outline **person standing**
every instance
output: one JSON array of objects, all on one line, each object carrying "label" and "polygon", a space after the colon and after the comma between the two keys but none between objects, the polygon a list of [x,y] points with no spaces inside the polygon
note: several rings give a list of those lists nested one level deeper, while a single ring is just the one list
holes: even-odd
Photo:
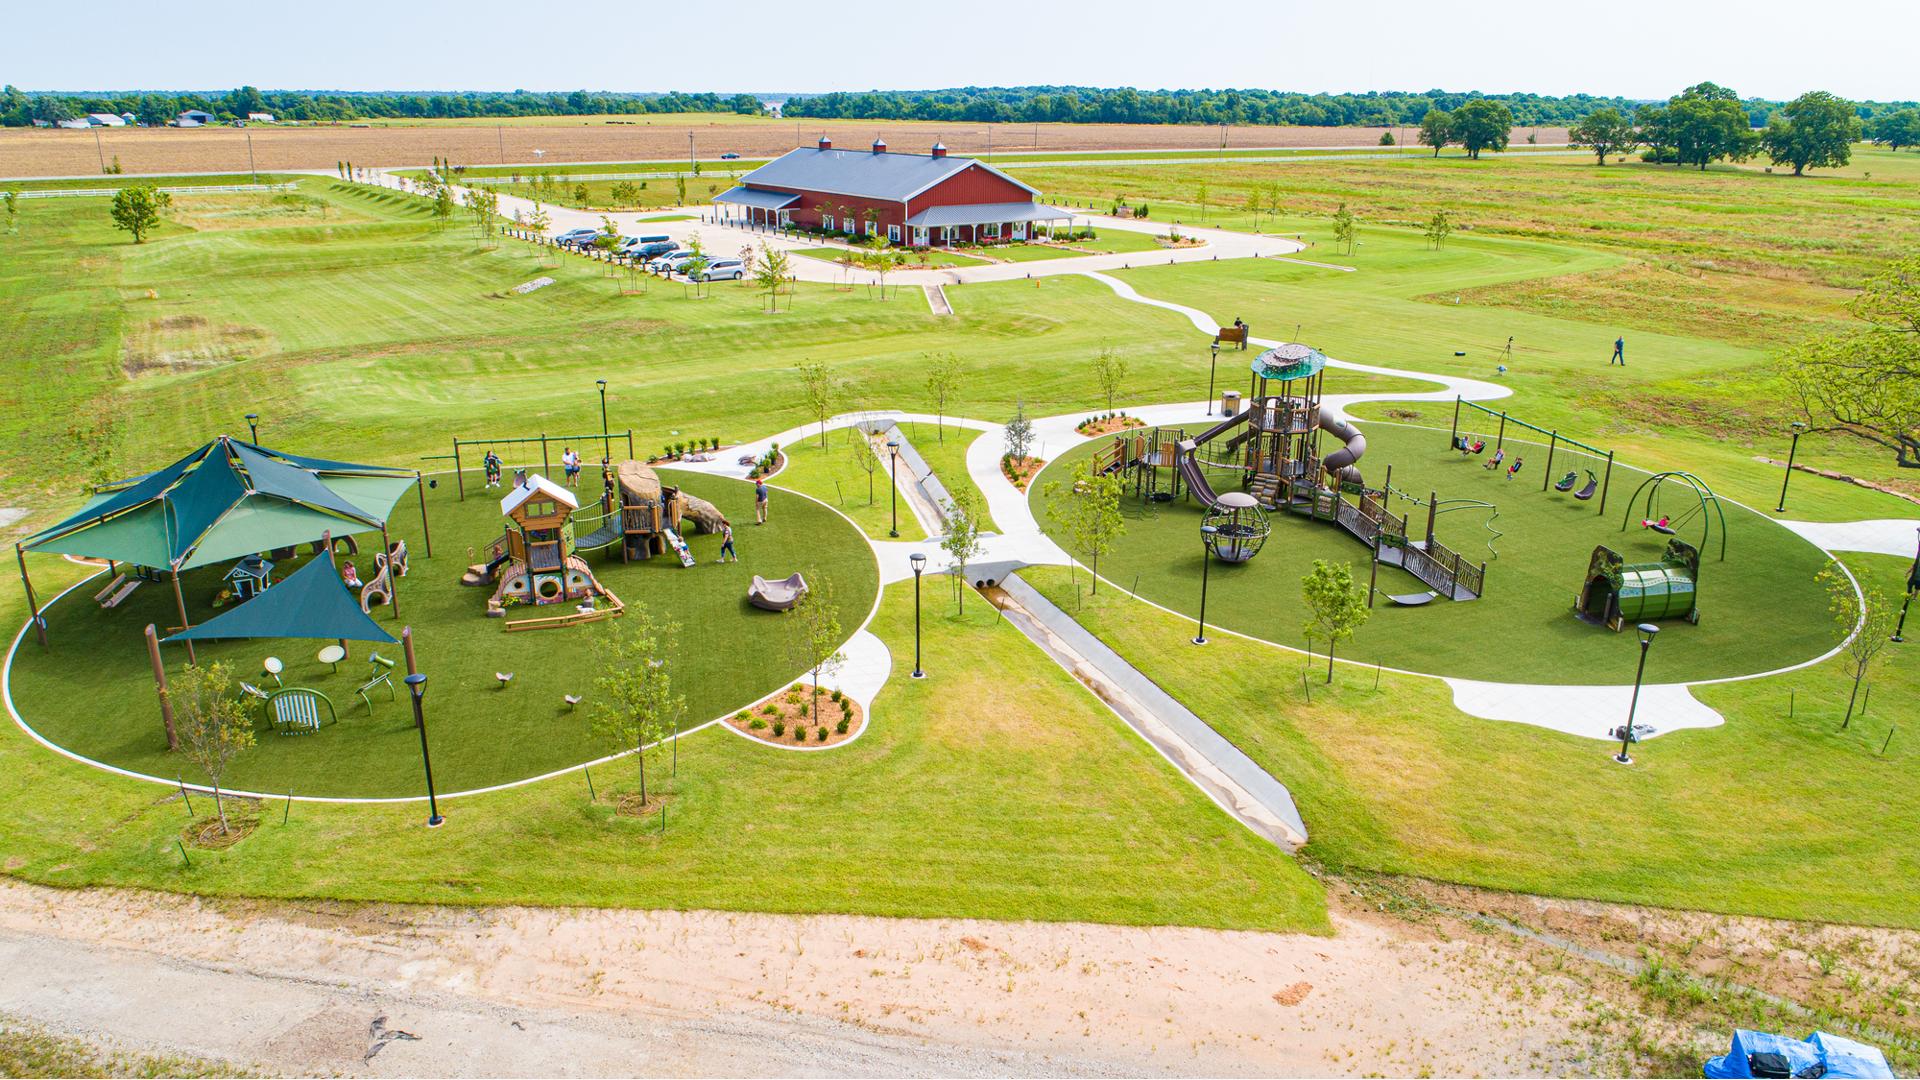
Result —
[{"label": "person standing", "polygon": [[1612,366],[1617,363],[1620,366],[1625,366],[1624,353],[1624,336],[1616,338],[1611,359],[1608,366]]},{"label": "person standing", "polygon": [[575,486],[581,469],[581,457],[569,447],[563,451],[562,460],[566,481],[569,487]]},{"label": "person standing", "polygon": [[757,479],[755,489],[755,501],[756,525],[762,525],[766,523],[768,514],[769,489],[763,479]]},{"label": "person standing", "polygon": [[730,523],[723,518],[721,531],[722,541],[719,554],[719,562],[738,562],[737,552],[734,543],[734,535]]}]

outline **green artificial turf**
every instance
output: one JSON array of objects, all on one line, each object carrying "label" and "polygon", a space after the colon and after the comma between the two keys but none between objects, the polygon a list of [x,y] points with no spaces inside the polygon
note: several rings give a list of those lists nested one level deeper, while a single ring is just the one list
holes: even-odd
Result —
[{"label": "green artificial turf", "polygon": [[[443,791],[489,786],[568,767],[618,749],[594,737],[590,719],[597,700],[593,639],[609,632],[612,622],[510,633],[483,612],[492,588],[462,587],[459,577],[503,531],[498,490],[486,491],[479,473],[469,473],[466,501],[458,501],[449,476],[428,497],[436,557],[425,558],[414,500],[402,500],[393,535],[413,551],[412,572],[400,581],[399,614],[377,607],[379,624],[393,634],[412,626],[420,668],[429,675],[428,713],[436,780]],[[587,555],[599,581],[621,598],[679,626],[672,656],[689,726],[733,712],[803,672],[786,651],[789,621],[746,603],[750,577],[782,578],[795,571],[833,582],[842,628],[849,635],[864,621],[876,595],[877,569],[867,543],[837,513],[797,495],[783,494],[767,526],[754,526],[750,484],[665,470],[662,477],[718,504],[736,526],[739,563],[717,563],[718,536],[688,535],[697,566],[687,568],[668,555],[623,565],[616,547]],[[116,610],[104,612],[89,599],[99,585],[87,583],[48,610],[50,649],[20,648],[10,677],[14,704],[41,735],[79,754],[138,772],[200,781],[194,769],[167,751],[141,632],[144,625],[178,625],[167,585],[146,584]],[[285,685],[315,687],[330,698],[341,722],[312,736],[281,736],[259,727],[257,746],[236,760],[225,783],[244,790],[338,796],[405,796],[421,792],[419,749],[407,703],[377,691],[370,714],[354,689],[369,676],[369,649],[397,659],[398,646],[358,644],[337,673],[313,659],[324,640],[258,640],[199,645],[199,661],[231,663],[237,678],[260,683],[264,657],[282,658]],[[226,564],[190,571],[181,578],[193,622],[207,622]],[[569,612],[572,605],[508,609],[514,619]],[[362,537],[361,575],[370,577],[378,533]],[[173,671],[186,662],[184,647],[164,647]],[[590,532],[591,493],[577,533]],[[562,700],[567,694],[586,697],[576,710]],[[514,674],[507,689],[498,686],[497,672]]]},{"label": "green artificial turf", "polygon": [[[1636,745],[1631,768],[1610,761],[1618,745],[1524,724],[1477,719],[1455,709],[1443,681],[1385,673],[1341,665],[1331,687],[1317,665],[1303,688],[1301,657],[1232,635],[1211,634],[1204,650],[1189,646],[1193,623],[1104,587],[1093,595],[1063,567],[1022,570],[1023,576],[1290,788],[1310,831],[1307,853],[1335,869],[1380,871],[1524,892],[1784,918],[1920,928],[1910,882],[1920,871],[1920,858],[1907,840],[1920,826],[1920,791],[1905,780],[1920,763],[1920,744],[1907,725],[1920,678],[1911,654],[1897,653],[1874,671],[1870,710],[1841,730],[1850,682],[1836,661],[1780,676],[1696,688],[1695,695],[1727,718],[1723,726],[1675,731]],[[1849,555],[1848,566],[1890,593],[1899,587],[1908,559]],[[1656,643],[1649,674],[1661,670],[1670,631]],[[1604,635],[1611,650],[1637,654],[1631,638]],[[1539,652],[1520,643],[1498,645],[1524,662]],[[1643,705],[1639,720],[1660,726],[1660,716]],[[1221,589],[1209,613],[1232,606]]]},{"label": "green artificial turf", "polygon": [[[1668,537],[1640,527],[1644,495],[1624,531],[1629,499],[1646,475],[1616,462],[1606,511],[1541,485],[1547,448],[1509,441],[1507,458],[1527,461],[1514,480],[1486,467],[1493,449],[1476,458],[1446,450],[1447,431],[1364,422],[1368,450],[1360,464],[1371,484],[1382,483],[1391,464],[1393,488],[1424,503],[1434,491],[1454,508],[1436,516],[1436,538],[1471,561],[1486,561],[1486,594],[1478,600],[1399,608],[1380,595],[1368,622],[1340,652],[1357,660],[1426,673],[1503,682],[1600,684],[1632,681],[1635,656],[1618,634],[1580,622],[1570,613],[1595,545],[1606,545],[1631,563],[1658,562]],[[1816,547],[1752,511],[1726,504],[1727,556],[1720,561],[1718,519],[1699,572],[1700,623],[1667,621],[1652,678],[1662,682],[1725,677],[1764,671],[1815,658],[1838,641],[1824,589],[1813,577],[1828,560]],[[1364,588],[1371,569],[1367,545],[1330,523],[1276,513],[1266,547],[1245,565],[1216,565],[1210,573],[1210,622],[1287,646],[1301,646],[1307,614],[1299,584],[1316,559],[1347,562]],[[1126,530],[1098,568],[1106,579],[1177,611],[1196,612],[1202,584],[1201,507],[1186,498],[1170,503],[1150,503],[1128,493],[1121,503]],[[1048,522],[1046,487],[1103,444],[1096,440],[1056,458],[1028,490],[1036,515]],[[1690,505],[1668,486],[1660,504],[1679,526],[1679,538],[1700,546],[1700,515],[1681,520]],[[1425,593],[1429,587],[1396,567],[1380,568],[1380,594]],[[1410,535],[1424,536],[1426,509],[1396,494],[1391,510],[1408,518]],[[1551,475],[1597,465],[1561,450]],[[1218,491],[1235,489],[1234,473],[1214,471]]]},{"label": "green artificial turf", "polygon": [[[598,803],[579,774],[510,790],[441,801],[446,826],[427,830],[424,804],[340,805],[267,803],[255,833],[226,851],[194,851],[187,867],[174,843],[190,819],[170,789],[121,779],[50,754],[9,724],[0,730],[0,790],[9,809],[0,833],[8,875],[55,885],[111,884],[221,895],[456,903],[510,903],[1094,922],[1327,932],[1322,888],[1291,859],[1231,819],[986,604],[970,603],[962,617],[947,604],[927,603],[922,616],[925,680],[891,682],[875,702],[871,726],[854,742],[812,753],[759,745],[715,726],[680,741],[676,776],[668,754],[649,754],[653,788],[670,792],[667,817],[615,818],[609,800],[635,787],[632,759],[592,769]],[[912,590],[894,589],[872,627],[898,659],[914,648]],[[439,764],[444,710],[429,710]],[[24,607],[11,599],[4,609],[9,626],[24,620]],[[195,813],[210,817],[206,799],[195,797]]]}]

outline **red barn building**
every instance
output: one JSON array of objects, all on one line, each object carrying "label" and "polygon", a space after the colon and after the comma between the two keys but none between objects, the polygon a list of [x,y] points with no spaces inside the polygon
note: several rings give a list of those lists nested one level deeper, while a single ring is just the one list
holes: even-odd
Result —
[{"label": "red barn building", "polygon": [[734,209],[750,223],[777,226],[791,225],[859,233],[863,237],[883,235],[891,242],[923,246],[998,240],[1024,240],[1040,229],[1071,220],[1069,212],[1037,202],[1038,191],[977,159],[949,156],[944,146],[936,143],[929,155],[890,153],[881,139],[865,151],[836,150],[824,136],[815,148],[798,148],[742,177],[739,185],[715,197],[714,202]]}]

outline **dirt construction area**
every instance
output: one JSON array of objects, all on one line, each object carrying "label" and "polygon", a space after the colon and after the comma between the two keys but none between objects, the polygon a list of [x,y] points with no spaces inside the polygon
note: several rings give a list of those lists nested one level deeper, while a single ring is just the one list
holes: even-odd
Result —
[{"label": "dirt construction area", "polygon": [[[103,158],[136,175],[334,169],[339,162],[382,167],[425,165],[437,157],[472,165],[676,159],[687,156],[691,132],[695,151],[705,160],[730,151],[751,159],[772,156],[827,134],[842,146],[866,146],[878,135],[897,151],[922,152],[939,140],[957,153],[1048,151],[1212,149],[1221,146],[1222,128],[1196,125],[1002,125],[864,121],[794,121],[664,116],[529,123],[524,120],[499,125],[281,126],[67,130],[0,129],[0,177],[73,176],[97,175]],[[1227,147],[1367,147],[1377,145],[1383,128],[1231,127],[1224,132]],[[1564,128],[1515,129],[1515,142],[1537,131],[1541,143],[1564,142]]]}]

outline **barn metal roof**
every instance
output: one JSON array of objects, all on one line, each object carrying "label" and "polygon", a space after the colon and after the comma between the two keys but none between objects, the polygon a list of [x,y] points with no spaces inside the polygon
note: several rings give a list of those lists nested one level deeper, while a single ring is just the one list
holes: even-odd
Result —
[{"label": "barn metal roof", "polygon": [[917,227],[932,227],[1068,219],[1072,216],[1069,212],[1035,202],[1006,202],[1000,203],[942,206],[931,207],[909,217],[906,224]]},{"label": "barn metal roof", "polygon": [[799,147],[742,177],[743,185],[786,188],[892,201],[905,201],[976,165],[1037,196],[1039,191],[976,159],[961,157]]},{"label": "barn metal roof", "polygon": [[788,193],[760,190],[739,186],[715,196],[712,201],[719,204],[737,205],[773,211],[787,207],[799,199],[798,195]]}]

